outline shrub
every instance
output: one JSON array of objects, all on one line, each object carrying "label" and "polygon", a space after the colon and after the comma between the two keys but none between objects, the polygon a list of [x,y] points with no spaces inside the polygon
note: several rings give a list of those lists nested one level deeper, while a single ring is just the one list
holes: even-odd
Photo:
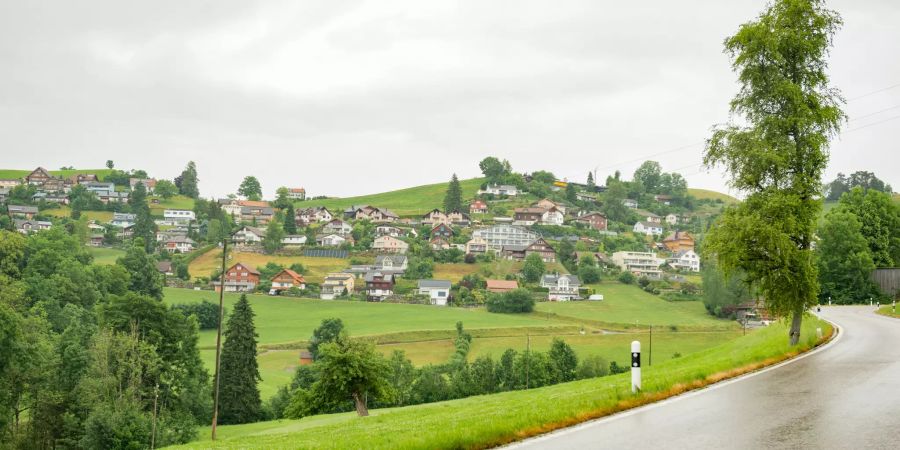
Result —
[{"label": "shrub", "polygon": [[186,317],[193,315],[197,317],[200,329],[217,329],[219,321],[219,308],[217,304],[204,300],[199,303],[183,304],[172,305],[172,309],[180,312]]},{"label": "shrub", "polygon": [[510,291],[500,294],[490,294],[485,303],[489,312],[502,313],[517,313],[532,312],[534,308],[534,300],[530,292],[526,289],[519,288],[515,290]]},{"label": "shrub", "polygon": [[621,283],[626,284],[633,284],[635,281],[635,277],[632,273],[627,271],[623,271],[619,276],[618,279]]}]

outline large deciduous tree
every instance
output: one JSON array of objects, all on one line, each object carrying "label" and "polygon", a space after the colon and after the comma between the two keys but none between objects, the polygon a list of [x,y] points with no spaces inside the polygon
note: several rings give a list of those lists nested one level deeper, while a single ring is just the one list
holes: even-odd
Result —
[{"label": "large deciduous tree", "polygon": [[365,341],[349,339],[345,337],[324,345],[320,349],[318,363],[321,376],[312,388],[312,392],[323,402],[337,402],[352,399],[359,416],[368,416],[367,398],[388,402],[392,400],[393,394],[389,377],[391,369],[384,357],[375,350],[374,344]]},{"label": "large deciduous tree", "polygon": [[872,259],[876,267],[893,267],[900,263],[900,207],[892,199],[890,194],[871,189],[865,190],[860,187],[854,187],[840,198],[838,209],[851,213],[856,216],[861,224],[861,233],[865,238],[871,251]]},{"label": "large deciduous tree", "polygon": [[805,310],[816,303],[819,290],[817,271],[811,247],[816,222],[820,207],[821,176],[828,159],[827,146],[844,118],[839,93],[829,86],[826,57],[834,34],[841,24],[839,14],[827,9],[821,0],[777,0],[754,20],[742,25],[736,34],[726,39],[725,50],[732,58],[741,88],[731,103],[731,111],[741,121],[716,128],[706,146],[704,162],[707,166],[723,166],[730,175],[730,185],[746,195],[745,201],[728,209],[712,228],[705,245],[708,256],[716,257],[725,270],[742,269],[763,295],[768,309],[776,314],[792,317],[789,335],[792,346],[799,342],[801,321]]},{"label": "large deciduous tree", "polygon": [[248,200],[257,201],[261,200],[262,196],[262,189],[260,183],[256,177],[252,176],[246,176],[240,185],[238,190],[238,194],[248,199]]},{"label": "large deciduous tree", "polygon": [[261,379],[256,358],[257,340],[253,318],[254,314],[245,295],[241,295],[227,323],[225,333],[225,341],[222,348],[220,378],[219,422],[223,424],[236,424],[254,422],[260,418],[261,403],[259,390],[257,384]]},{"label": "large deciduous tree", "polygon": [[871,278],[871,272],[875,267],[868,244],[861,231],[861,223],[854,214],[837,209],[829,213],[819,228],[818,259],[819,274],[821,289],[821,298],[833,300],[838,303],[852,303],[865,301],[878,292]]},{"label": "large deciduous tree", "polygon": [[336,341],[343,331],[344,327],[342,320],[338,318],[329,318],[323,320],[318,328],[315,329],[312,336],[309,341],[308,349],[315,361],[318,358],[319,346]]}]

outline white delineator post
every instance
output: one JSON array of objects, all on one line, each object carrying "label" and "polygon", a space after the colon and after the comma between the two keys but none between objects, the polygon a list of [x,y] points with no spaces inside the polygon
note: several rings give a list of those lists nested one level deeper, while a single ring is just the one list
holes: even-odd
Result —
[{"label": "white delineator post", "polygon": [[640,345],[640,341],[633,341],[631,344],[631,376],[632,392],[637,394],[641,389],[641,378]]}]

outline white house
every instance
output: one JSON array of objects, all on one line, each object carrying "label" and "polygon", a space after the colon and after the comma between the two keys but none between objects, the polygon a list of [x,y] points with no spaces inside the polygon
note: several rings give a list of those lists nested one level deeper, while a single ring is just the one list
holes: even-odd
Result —
[{"label": "white house", "polygon": [[513,185],[487,185],[486,188],[478,191],[478,195],[487,194],[496,195],[515,196],[519,194],[518,188]]},{"label": "white house", "polygon": [[675,225],[677,224],[679,220],[677,215],[672,213],[671,213],[665,216],[665,222],[670,225]]},{"label": "white house", "polygon": [[351,233],[353,228],[351,224],[340,219],[334,219],[322,227],[323,233],[332,233],[340,235],[346,235]]},{"label": "white house", "polygon": [[401,255],[377,255],[375,261],[374,268],[377,270],[387,272],[404,272],[408,267],[408,257]]},{"label": "white house", "polygon": [[581,285],[580,279],[574,275],[547,274],[542,277],[540,286],[549,289],[548,300],[553,301],[565,301],[579,299],[579,289]]},{"label": "white house", "polygon": [[233,240],[236,245],[244,245],[248,246],[261,243],[266,234],[265,230],[255,227],[245,226],[233,234]]},{"label": "white house", "polygon": [[397,227],[389,225],[380,225],[375,228],[375,234],[378,236],[386,236],[399,237],[403,234],[403,230]]},{"label": "white house", "polygon": [[164,249],[170,253],[186,253],[194,250],[196,242],[186,236],[173,236],[164,241]]},{"label": "white house", "polygon": [[165,220],[169,222],[178,223],[185,223],[196,220],[195,212],[190,210],[174,209],[165,209],[163,215]]},{"label": "white house", "polygon": [[662,272],[659,268],[665,261],[657,257],[655,253],[645,252],[639,252],[621,251],[613,253],[612,259],[615,264],[623,270],[629,271],[638,276],[645,276],[649,278],[656,279],[661,278]]},{"label": "white house", "polygon": [[392,253],[406,253],[409,247],[409,244],[395,237],[385,235],[377,238],[373,241],[372,248],[374,250]]},{"label": "white house", "polygon": [[307,241],[307,237],[304,235],[287,235],[282,238],[281,243],[286,247],[297,247],[305,245]]},{"label": "white house", "polygon": [[564,221],[564,214],[561,210],[556,207],[552,207],[542,214],[541,221],[542,224],[555,225],[563,225]]},{"label": "white house", "polygon": [[623,199],[622,204],[623,202],[623,205],[631,209],[634,209],[638,207],[638,204],[636,200],[632,199]]},{"label": "white house", "polygon": [[111,225],[121,228],[129,227],[134,225],[136,220],[136,214],[124,213],[113,213],[113,218],[110,222]]},{"label": "white house", "polygon": [[644,234],[648,236],[660,235],[664,232],[661,224],[658,224],[646,222],[637,222],[633,228],[633,233]]},{"label": "white house", "polygon": [[418,280],[418,293],[422,295],[428,295],[432,305],[446,306],[450,296],[451,282],[446,280]]},{"label": "white house", "polygon": [[700,272],[700,257],[692,250],[682,250],[667,259],[668,264],[675,269],[696,272]]},{"label": "white house", "polygon": [[332,233],[330,234],[324,234],[316,236],[316,241],[317,245],[325,247],[338,247],[348,241],[344,236]]}]

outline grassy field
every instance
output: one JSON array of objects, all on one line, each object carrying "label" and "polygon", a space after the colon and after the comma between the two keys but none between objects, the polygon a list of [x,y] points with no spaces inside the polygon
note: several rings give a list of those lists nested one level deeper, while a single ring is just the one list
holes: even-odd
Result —
[{"label": "grassy field", "polygon": [[[560,321],[551,321],[530,315],[495,314],[487,312],[483,309],[465,309],[424,305],[389,304],[332,300],[301,299],[250,294],[249,299],[256,315],[257,330],[260,344],[284,344],[307,340],[324,318],[337,317],[342,319],[351,336],[366,336],[390,333],[436,330],[453,330],[457,321],[462,321],[467,329],[563,326],[572,326]],[[167,304],[191,303],[206,300],[218,302],[217,294],[211,291],[196,291],[184,289],[165,288],[165,300]],[[214,346],[215,333],[211,330],[200,331],[200,348]],[[226,308],[230,309],[240,296],[236,294],[226,294],[225,299]]]},{"label": "grassy field", "polygon": [[633,327],[637,321],[639,326],[644,327],[651,324],[657,327],[675,326],[681,329],[707,330],[716,329],[722,330],[734,329],[738,326],[732,321],[717,319],[707,314],[701,302],[670,302],[648,293],[633,285],[627,285],[616,282],[606,282],[591,286],[598,293],[604,295],[604,301],[544,302],[537,304],[536,311],[568,318],[579,319],[622,327]]},{"label": "grassy field", "polygon": [[[446,192],[447,182],[409,188],[383,193],[353,197],[305,201],[296,203],[298,207],[324,206],[336,214],[349,206],[366,204],[391,210],[397,214],[407,216],[424,214],[435,208],[442,208],[442,203]],[[463,201],[466,201],[474,197],[484,179],[476,179],[460,180]]]},{"label": "grassy field", "polygon": [[[101,223],[106,223],[112,220],[113,212],[107,211],[83,211],[82,215],[88,219]],[[70,217],[71,213],[70,207],[66,206],[60,206],[62,207],[42,211],[42,214],[61,218]]]},{"label": "grassy field", "polygon": [[88,247],[89,252],[94,256],[94,264],[109,265],[114,264],[119,257],[124,256],[125,251],[116,248],[94,247]]},{"label": "grassy field", "polygon": [[[79,174],[95,174],[102,180],[104,176],[109,174],[112,170],[104,168],[105,169],[86,169],[64,170],[49,170],[50,174],[54,176],[60,176],[67,178]],[[23,178],[32,172],[32,170],[6,169],[0,169],[0,178],[4,179]]]},{"label": "grassy field", "polygon": [[192,210],[194,206],[194,201],[192,198],[180,195],[176,195],[168,199],[164,199],[154,196],[148,197],[151,199],[157,199],[161,202],[157,204],[150,203],[151,215],[162,217],[165,209],[177,209]]},{"label": "grassy field", "polygon": [[710,190],[693,188],[688,188],[688,194],[693,196],[698,199],[710,199],[714,200],[718,199],[723,201],[726,204],[738,203],[738,199],[726,194],[715,191]]},{"label": "grassy field", "polygon": [[892,308],[892,305],[888,304],[881,307],[877,310],[877,313],[889,317],[900,318],[900,308],[895,313]]},{"label": "grassy field", "polygon": [[[462,279],[463,276],[476,273],[487,279],[503,279],[506,275],[520,272],[524,263],[520,262],[505,260],[497,260],[487,263],[466,264],[462,263],[456,264],[435,264],[433,274],[434,279],[450,280],[455,283]],[[567,273],[566,269],[559,263],[546,263],[547,272],[554,272]]]},{"label": "grassy field", "polygon": [[786,324],[779,323],[709,349],[643,368],[643,391],[636,395],[630,393],[630,373],[555,385],[526,391],[517,391],[415,406],[371,411],[371,417],[357,418],[353,413],[315,416],[297,420],[286,420],[220,427],[217,442],[209,441],[208,427],[200,429],[200,441],[180,448],[366,448],[481,448],[499,445],[647,403],[738,375],[781,360],[817,345],[814,328],[820,327],[832,334],[829,324],[809,317],[802,329],[801,345],[792,348],[788,345]]},{"label": "grassy field", "polygon": [[[296,263],[303,264],[306,270],[304,277],[308,282],[321,283],[328,272],[340,271],[350,266],[349,259],[331,258],[318,258],[298,256],[275,256],[249,252],[232,252],[227,264],[231,265],[240,262],[255,268],[265,266],[269,261],[286,266]],[[221,269],[221,249],[215,248],[193,260],[189,266],[189,271],[192,277],[208,276],[215,271]]]}]

